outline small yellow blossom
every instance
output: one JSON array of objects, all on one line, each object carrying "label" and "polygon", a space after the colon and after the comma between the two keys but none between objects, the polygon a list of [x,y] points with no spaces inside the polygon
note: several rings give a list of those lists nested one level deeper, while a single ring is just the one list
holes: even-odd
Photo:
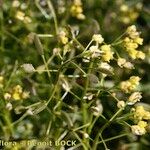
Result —
[{"label": "small yellow blossom", "polygon": [[126,62],[123,66],[128,69],[133,69],[134,67],[134,65],[130,62]]},{"label": "small yellow blossom", "polygon": [[132,25],[128,27],[126,31],[127,31],[128,34],[131,39],[135,39],[135,38],[139,37],[139,31],[138,33],[135,25]]},{"label": "small yellow blossom", "polygon": [[25,16],[24,19],[24,23],[31,23],[32,21],[30,17],[29,16]]},{"label": "small yellow blossom", "polygon": [[136,57],[143,60],[144,58],[145,60],[145,53],[144,53],[141,51],[137,51]]},{"label": "small yellow blossom", "polygon": [[117,103],[117,107],[120,108],[124,108],[125,106],[125,102],[124,101],[120,101]]},{"label": "small yellow blossom", "polygon": [[68,39],[67,35],[65,31],[61,31],[59,34],[59,38],[62,44],[64,44],[64,45],[68,43]]},{"label": "small yellow blossom", "polygon": [[110,62],[111,59],[113,59],[113,54],[115,53],[111,51],[111,46],[109,45],[103,45],[102,44],[101,49],[103,53],[102,58],[104,61]]},{"label": "small yellow blossom", "polygon": [[135,92],[131,94],[128,100],[128,104],[131,105],[135,104],[136,102],[140,101],[140,100],[142,97],[140,92]]},{"label": "small yellow blossom", "polygon": [[93,41],[95,41],[100,44],[104,41],[104,37],[103,39],[102,35],[98,34],[94,34],[92,38]]},{"label": "small yellow blossom", "polygon": [[76,17],[78,18],[76,19],[83,20],[85,19],[85,15],[83,14],[78,14]]},{"label": "small yellow blossom", "polygon": [[12,3],[12,7],[19,7],[20,6],[20,2],[18,0],[14,0]]},{"label": "small yellow blossom", "polygon": [[95,58],[101,56],[101,52],[99,48],[97,47],[99,46],[91,46],[89,49],[90,54],[92,58]]},{"label": "small yellow blossom", "polygon": [[143,39],[139,37],[138,37],[134,39],[134,42],[140,45],[144,44],[143,43]]},{"label": "small yellow blossom", "polygon": [[4,99],[7,100],[9,100],[11,98],[11,94],[9,93],[5,93],[4,95]]},{"label": "small yellow blossom", "polygon": [[21,94],[23,90],[21,86],[20,85],[16,85],[13,89],[13,91],[20,94],[20,92]]},{"label": "small yellow blossom", "polygon": [[133,83],[136,87],[139,83],[140,79],[138,76],[131,76],[129,80],[131,83],[132,85]]},{"label": "small yellow blossom", "polygon": [[122,6],[121,4],[120,11],[123,12],[127,12],[129,9],[128,5],[123,4]]},{"label": "small yellow blossom", "polygon": [[85,15],[83,13],[82,3],[81,0],[74,0],[74,1],[71,7],[70,11],[73,17],[77,17],[76,18],[81,20],[85,19]]},{"label": "small yellow blossom", "polygon": [[139,51],[137,50],[138,46],[143,44],[143,40],[140,36],[140,34],[138,31],[137,33],[136,26],[134,25],[130,26],[129,26],[126,31],[128,35],[128,36],[124,38],[123,42],[124,44],[124,48],[125,46],[126,50],[131,58],[134,59],[143,59],[145,58],[145,54],[141,51]]},{"label": "small yellow blossom", "polygon": [[120,84],[120,89],[126,93],[130,93],[131,91],[135,90],[135,89],[139,84],[140,78],[137,76],[131,76],[129,80],[125,81],[122,81]]},{"label": "small yellow blossom", "polygon": [[13,87],[11,94],[12,99],[15,100],[27,99],[29,96],[29,92],[25,91],[23,91],[23,88],[19,85],[17,85]]},{"label": "small yellow blossom", "polygon": [[132,63],[126,61],[126,59],[122,58],[118,58],[117,63],[122,69],[124,67],[128,69],[133,69],[134,67]]},{"label": "small yellow blossom", "polygon": [[137,57],[137,55],[138,51],[134,49],[129,49],[128,52],[130,56],[132,59],[136,59]]},{"label": "small yellow blossom", "polygon": [[6,109],[10,111],[10,109],[11,111],[13,107],[11,103],[10,102],[6,104]]},{"label": "small yellow blossom", "polygon": [[117,64],[122,68],[126,62],[126,59],[122,58],[120,58],[117,60]]},{"label": "small yellow blossom", "polygon": [[29,96],[30,93],[26,91],[24,91],[21,96],[22,96],[23,99],[25,99],[29,98],[30,94]]},{"label": "small yellow blossom", "polygon": [[16,92],[15,91],[12,95],[12,98],[15,100],[20,100],[21,98],[21,94]]},{"label": "small yellow blossom", "polygon": [[21,11],[17,11],[16,16],[17,19],[23,21],[25,17],[25,13]]},{"label": "small yellow blossom", "polygon": [[134,110],[134,112],[133,116],[135,120],[139,120],[139,121],[143,119],[146,120],[150,120],[150,112],[145,110],[143,106],[139,105],[141,106],[137,106]]},{"label": "small yellow blossom", "polygon": [[140,122],[136,125],[131,126],[132,133],[136,135],[142,135],[146,133],[146,129],[147,123],[144,121],[138,121]]}]

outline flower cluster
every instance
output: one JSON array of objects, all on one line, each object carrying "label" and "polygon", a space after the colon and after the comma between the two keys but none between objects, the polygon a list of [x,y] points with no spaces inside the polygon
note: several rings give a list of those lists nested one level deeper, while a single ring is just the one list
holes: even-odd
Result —
[{"label": "flower cluster", "polygon": [[83,13],[82,3],[81,0],[74,0],[74,1],[70,9],[70,11],[73,17],[75,17],[80,20],[81,20],[85,19],[85,15]]},{"label": "flower cluster", "polygon": [[128,105],[132,105],[139,101],[140,101],[141,97],[142,99],[141,92],[134,92],[129,96],[128,101]]},{"label": "flower cluster", "polygon": [[150,118],[150,112],[145,110],[143,106],[140,105],[138,106],[134,109],[135,108],[132,109],[134,118],[135,120],[140,121],[144,119],[145,120],[149,120]]},{"label": "flower cluster", "polygon": [[110,62],[111,59],[113,59],[113,55],[114,53],[111,48],[111,45],[103,44],[104,38],[103,39],[102,35],[98,34],[94,34],[92,37],[92,42],[96,42],[96,45],[94,45],[90,46],[88,51],[86,51],[86,52],[90,58],[96,58],[101,57],[104,62]]},{"label": "flower cluster", "polygon": [[119,16],[120,21],[124,23],[124,24],[128,24],[134,21],[138,18],[140,10],[142,9],[142,3],[137,3],[137,4],[133,6],[128,6],[130,5],[124,4],[120,5]]},{"label": "flower cluster", "polygon": [[132,63],[127,61],[127,60],[123,58],[119,58],[117,59],[117,63],[122,69],[123,67],[129,69],[133,69],[134,67]]},{"label": "flower cluster", "polygon": [[146,133],[147,122],[145,121],[148,120],[146,121],[150,120],[150,112],[145,110],[143,106],[141,105],[137,106],[137,107],[132,109],[133,113],[133,118],[134,118],[137,123],[138,121],[137,125],[132,125],[131,128],[132,132],[136,135],[142,135]]},{"label": "flower cluster", "polygon": [[134,133],[136,135],[142,135],[146,133],[147,122],[143,121],[139,121],[137,125],[132,125],[131,127],[132,133]]},{"label": "flower cluster", "polygon": [[140,78],[137,76],[132,76],[128,79],[130,80],[122,81],[120,84],[120,89],[126,93],[129,93],[136,89],[136,88],[139,84]]},{"label": "flower cluster", "polygon": [[4,93],[4,99],[7,100],[13,99],[14,100],[20,100],[29,98],[29,92],[25,91],[23,91],[23,88],[19,85],[17,85],[13,87],[10,91],[11,92],[8,92]]},{"label": "flower cluster", "polygon": [[136,59],[140,58],[138,59],[143,59],[145,58],[145,54],[141,51],[137,50],[138,46],[143,44],[143,40],[140,36],[140,34],[141,33],[137,32],[136,27],[135,25],[131,25],[133,26],[129,26],[126,31],[126,32],[128,36],[124,38],[124,46],[126,49],[126,50],[132,59]]},{"label": "flower cluster", "polygon": [[31,18],[24,13],[24,11],[27,7],[28,6],[24,3],[21,4],[18,0],[14,0],[12,3],[12,7],[15,8],[17,8],[18,9],[18,8],[22,10],[18,10],[17,11],[15,16],[16,18],[17,19],[24,22],[25,23],[31,23],[32,22]]},{"label": "flower cluster", "polygon": [[61,30],[59,34],[59,39],[61,43],[65,45],[66,43],[67,45],[69,38],[68,40],[67,33],[65,30]]},{"label": "flower cluster", "polygon": [[111,47],[111,45],[105,45],[107,44],[101,46],[101,51],[103,52],[102,59],[107,62],[111,62],[109,61],[114,58],[113,57],[114,52],[112,52]]}]

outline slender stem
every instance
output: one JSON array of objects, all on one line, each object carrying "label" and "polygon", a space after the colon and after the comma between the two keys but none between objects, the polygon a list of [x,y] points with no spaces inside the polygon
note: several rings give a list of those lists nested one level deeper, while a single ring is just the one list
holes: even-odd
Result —
[{"label": "slender stem", "polygon": [[[131,133],[123,133],[125,134],[118,135],[107,139],[103,140],[105,142],[111,141],[122,137],[129,135]],[[99,140],[98,144],[102,143],[102,141],[100,141]]]},{"label": "slender stem", "polygon": [[39,38],[40,37],[43,38],[41,37],[45,38],[50,37],[55,37],[51,34],[37,34]]},{"label": "slender stem", "polygon": [[35,0],[35,4],[36,6],[41,12],[44,16],[45,18],[49,19],[50,17],[46,12],[39,4],[39,0]]},{"label": "slender stem", "polygon": [[97,148],[98,141],[99,139],[99,135],[103,133],[101,132],[103,132],[106,127],[107,129],[107,125],[108,127],[110,123],[115,119],[118,114],[120,114],[120,113],[123,109],[124,108],[120,108],[110,119],[107,123],[103,125],[101,129],[99,130],[98,134],[97,134],[93,144],[93,150],[96,150]]},{"label": "slender stem", "polygon": [[78,135],[77,133],[73,131],[74,134],[79,141],[82,145],[84,149],[84,150],[88,150],[87,144],[86,146],[82,141],[82,140]]},{"label": "slender stem", "polygon": [[86,75],[85,71],[75,63],[72,61],[70,62],[77,67],[84,75]]},{"label": "slender stem", "polygon": [[111,45],[112,45],[119,41],[126,33],[125,31],[122,35],[120,35],[117,39],[113,41]]},{"label": "slender stem", "polygon": [[46,132],[46,136],[48,136],[50,132],[52,122],[51,121],[50,119]]},{"label": "slender stem", "polygon": [[105,148],[105,150],[108,150],[107,146],[104,140],[103,139],[102,134],[100,134],[100,137]]},{"label": "slender stem", "polygon": [[15,125],[20,122],[28,115],[26,111],[20,118],[11,124],[12,125],[14,126]]},{"label": "slender stem", "polygon": [[84,51],[86,51],[89,47],[93,41],[92,39],[86,47]]},{"label": "slender stem", "polygon": [[53,6],[51,0],[48,0],[47,3],[49,8],[52,13],[54,21],[55,28],[56,36],[58,33],[58,24],[56,14]]},{"label": "slender stem", "polygon": [[49,79],[50,80],[51,80],[51,76],[49,70],[48,72],[49,69],[47,64],[46,59],[44,55],[44,54],[40,56],[42,57],[45,67],[46,68]]}]

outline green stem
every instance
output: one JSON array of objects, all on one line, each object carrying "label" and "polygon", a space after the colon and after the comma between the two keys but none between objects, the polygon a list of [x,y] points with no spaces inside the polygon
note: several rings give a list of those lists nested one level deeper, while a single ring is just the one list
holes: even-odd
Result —
[{"label": "green stem", "polygon": [[96,150],[97,148],[98,141],[99,139],[99,135],[103,133],[101,132],[103,132],[105,128],[107,128],[116,117],[119,113],[120,115],[120,112],[124,109],[122,108],[118,110],[110,119],[107,123],[103,125],[101,129],[99,130],[98,134],[97,134],[93,144],[93,150]]},{"label": "green stem", "polygon": [[51,0],[48,0],[47,3],[49,8],[52,13],[54,20],[55,30],[57,36],[58,33],[58,24],[56,14],[53,6]]},{"label": "green stem", "polygon": [[[123,133],[125,134],[118,135],[107,139],[103,140],[105,142],[111,141],[122,137],[129,135],[129,133]],[[100,141],[99,140],[98,144],[102,143],[102,141]]]},{"label": "green stem", "polygon": [[49,69],[47,64],[46,59],[44,55],[45,54],[41,55],[42,58],[46,69],[47,71],[48,76],[51,83],[51,77]]}]

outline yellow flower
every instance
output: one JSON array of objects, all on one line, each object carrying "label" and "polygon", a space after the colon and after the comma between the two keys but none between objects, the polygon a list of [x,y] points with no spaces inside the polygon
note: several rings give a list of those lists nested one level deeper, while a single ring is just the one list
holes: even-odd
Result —
[{"label": "yellow flower", "polygon": [[145,111],[143,118],[143,119],[148,120],[150,120],[150,112],[149,111]]},{"label": "yellow flower", "polygon": [[103,60],[109,62],[112,58],[113,60],[113,54],[114,54],[111,50],[111,46],[109,45],[103,45],[102,44],[101,49],[103,53],[102,58]]},{"label": "yellow flower", "polygon": [[20,85],[16,85],[13,89],[14,93],[18,93],[21,94],[23,90],[21,86]]},{"label": "yellow flower", "polygon": [[12,3],[12,7],[19,7],[20,6],[20,2],[18,0],[14,0]]},{"label": "yellow flower", "polygon": [[127,12],[129,9],[128,5],[123,4],[122,6],[121,4],[120,11],[123,12]]},{"label": "yellow flower", "polygon": [[98,50],[98,46],[91,46],[89,49],[90,54],[92,58],[95,58],[101,56],[101,52],[99,48]]},{"label": "yellow flower", "polygon": [[146,133],[146,129],[145,129],[147,125],[148,124],[144,121],[138,121],[140,122],[136,125],[131,126],[132,133],[136,135],[142,135]]},{"label": "yellow flower", "polygon": [[138,51],[134,49],[129,49],[128,52],[132,59],[136,59],[137,57],[137,53]]},{"label": "yellow flower", "polygon": [[129,80],[125,81],[122,81],[120,84],[120,89],[126,93],[129,93],[135,89],[139,84],[140,78],[137,76],[131,76]]},{"label": "yellow flower", "polygon": [[68,43],[68,38],[66,32],[62,30],[59,34],[59,38],[62,44],[64,44],[64,45]]},{"label": "yellow flower", "polygon": [[138,127],[139,126],[142,128],[144,128],[148,125],[147,122],[143,121],[139,121],[138,123]]},{"label": "yellow flower", "polygon": [[122,81],[120,84],[120,89],[126,93],[129,93],[130,91],[131,83],[128,81]]},{"label": "yellow flower", "polygon": [[128,104],[131,105],[135,104],[136,102],[140,101],[140,100],[142,97],[140,92],[135,92],[131,94],[128,100]]},{"label": "yellow flower", "polygon": [[15,100],[20,100],[21,98],[21,94],[16,92],[15,91],[12,95],[12,98]]},{"label": "yellow flower", "polygon": [[140,45],[144,44],[143,43],[143,39],[139,37],[138,37],[134,39],[134,42]]},{"label": "yellow flower", "polygon": [[124,101],[120,101],[117,103],[117,107],[120,108],[124,108],[125,106],[125,102]]},{"label": "yellow flower", "polygon": [[23,99],[25,99],[29,98],[29,92],[25,91],[24,91],[21,96],[22,96]]},{"label": "yellow flower", "polygon": [[17,11],[16,16],[17,19],[23,21],[25,16],[25,13],[21,11]]},{"label": "yellow flower", "polygon": [[127,28],[127,32],[129,36],[131,39],[135,39],[135,38],[139,37],[139,32],[137,32],[136,27],[135,25],[132,25]]},{"label": "yellow flower", "polygon": [[144,53],[141,51],[137,51],[136,57],[142,59],[142,60],[145,59],[145,53]]},{"label": "yellow flower", "polygon": [[117,64],[122,68],[126,62],[126,59],[122,58],[120,58],[117,60]]},{"label": "yellow flower", "polygon": [[150,112],[145,110],[143,106],[139,105],[141,106],[137,106],[134,111],[134,114],[133,115],[135,119],[141,121],[139,120],[145,119],[146,120],[150,120]]},{"label": "yellow flower", "polygon": [[101,34],[94,34],[92,38],[93,41],[95,41],[100,44],[104,41],[104,39]]},{"label": "yellow flower", "polygon": [[9,100],[11,98],[11,94],[9,93],[5,93],[4,95],[4,99],[7,100]]},{"label": "yellow flower", "polygon": [[85,17],[83,13],[82,3],[81,0],[74,0],[74,1],[70,9],[70,11],[73,17],[77,17],[76,18],[81,20],[85,19]]},{"label": "yellow flower", "polygon": [[25,16],[24,19],[24,23],[31,23],[32,21],[30,17],[29,16]]}]

